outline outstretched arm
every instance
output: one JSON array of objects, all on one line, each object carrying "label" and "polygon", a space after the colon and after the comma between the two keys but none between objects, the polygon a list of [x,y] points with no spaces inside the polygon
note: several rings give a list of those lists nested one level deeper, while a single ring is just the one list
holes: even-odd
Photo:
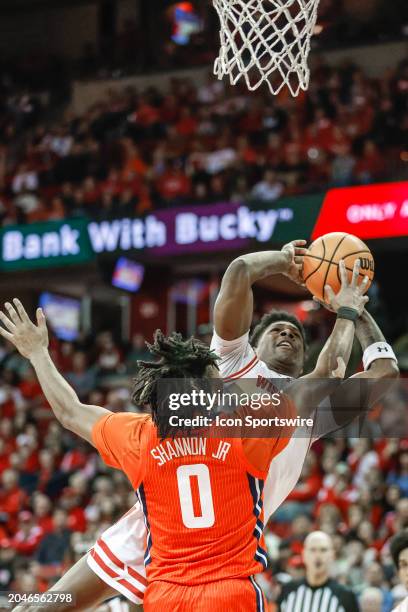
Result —
[{"label": "outstretched arm", "polygon": [[48,347],[48,334],[45,316],[41,309],[37,309],[36,315],[37,319],[37,325],[31,322],[22,304],[18,299],[13,299],[14,306],[9,303],[4,304],[9,316],[0,311],[0,318],[6,329],[0,327],[0,335],[11,342],[23,356],[29,359],[36,373],[44,394],[56,417],[64,427],[80,436],[92,444],[91,436],[93,425],[104,415],[110,412],[102,407],[82,404],[74,390],[57,370],[49,354]]},{"label": "outstretched arm", "polygon": [[275,274],[284,274],[296,282],[302,283],[301,272],[303,257],[306,251],[304,240],[295,240],[283,247],[281,251],[268,251],[243,255],[233,261],[225,272],[214,310],[214,324],[216,333],[225,340],[233,340],[240,337],[249,330],[252,321],[253,311],[253,298],[252,285],[262,279]]}]

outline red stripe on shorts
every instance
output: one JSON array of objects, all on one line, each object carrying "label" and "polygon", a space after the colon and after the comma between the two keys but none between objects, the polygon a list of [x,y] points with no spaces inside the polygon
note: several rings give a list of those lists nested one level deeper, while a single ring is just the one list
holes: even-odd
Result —
[{"label": "red stripe on shorts", "polygon": [[144,594],[133,586],[132,584],[125,579],[117,579],[121,577],[110,568],[106,565],[99,555],[92,548],[91,554],[95,561],[101,568],[106,573],[117,582],[126,588],[133,594],[143,600]]},{"label": "red stripe on shorts", "polygon": [[93,548],[91,554],[95,561],[111,578],[116,579],[121,577],[115,572],[108,566],[105,563],[101,558],[96,552]]},{"label": "red stripe on shorts", "polygon": [[118,566],[121,570],[125,570],[125,565],[119,560],[109,548],[104,541],[101,538],[97,540],[97,543],[105,553],[110,560]]},{"label": "red stripe on shorts", "polygon": [[130,566],[126,566],[126,568],[130,576],[131,576],[137,580],[142,584],[145,586],[147,586],[147,580],[144,576],[140,574],[136,571]]},{"label": "red stripe on shorts", "polygon": [[143,600],[144,596],[144,593],[143,593],[137,589],[130,583],[126,580],[122,579],[117,581],[131,592],[142,600]]}]

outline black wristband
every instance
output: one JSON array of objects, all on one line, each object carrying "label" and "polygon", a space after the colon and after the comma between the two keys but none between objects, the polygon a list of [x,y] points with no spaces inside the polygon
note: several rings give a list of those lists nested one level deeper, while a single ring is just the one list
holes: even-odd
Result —
[{"label": "black wristband", "polygon": [[349,307],[340,307],[338,311],[337,312],[337,318],[340,318],[350,320],[354,322],[360,317],[359,313],[356,309]]}]

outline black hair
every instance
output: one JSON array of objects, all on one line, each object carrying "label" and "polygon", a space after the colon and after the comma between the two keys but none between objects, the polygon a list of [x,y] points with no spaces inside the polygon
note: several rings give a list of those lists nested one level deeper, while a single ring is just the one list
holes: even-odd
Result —
[{"label": "black hair", "polygon": [[398,570],[399,567],[399,559],[400,553],[404,550],[408,548],[408,528],[393,537],[390,544],[390,552],[395,565]]},{"label": "black hair", "polygon": [[260,321],[253,330],[250,338],[250,342],[253,347],[257,346],[261,337],[267,328],[273,323],[280,321],[285,321],[291,323],[297,327],[301,334],[303,341],[304,348],[307,349],[306,333],[302,324],[297,317],[287,312],[287,311],[274,310],[262,316]]},{"label": "black hair", "polygon": [[[156,330],[153,344],[146,343],[152,356],[156,357],[156,361],[138,361],[139,372],[134,381],[132,400],[138,406],[149,404],[152,412],[152,418],[158,429],[161,439],[174,435],[181,429],[187,433],[188,429],[171,427],[168,420],[169,412],[167,398],[160,398],[158,391],[158,381],[162,379],[184,379],[183,389],[184,393],[197,388],[196,380],[206,378],[206,371],[209,366],[217,366],[218,357],[207,345],[192,337],[186,340],[178,333],[174,332],[166,337],[160,330]],[[178,417],[192,417],[191,408],[181,406],[178,410]],[[199,387],[204,387],[201,380]]]}]

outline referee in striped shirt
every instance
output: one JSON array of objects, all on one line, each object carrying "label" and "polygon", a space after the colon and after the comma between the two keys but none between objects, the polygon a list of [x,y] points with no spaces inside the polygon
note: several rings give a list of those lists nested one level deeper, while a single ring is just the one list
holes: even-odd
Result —
[{"label": "referee in striped shirt", "polygon": [[306,578],[299,581],[294,581],[284,585],[278,601],[278,612],[359,612],[359,606],[354,593],[330,578],[330,568],[335,556],[332,541],[328,535],[318,530],[308,535],[304,543],[303,558],[306,570]]}]

